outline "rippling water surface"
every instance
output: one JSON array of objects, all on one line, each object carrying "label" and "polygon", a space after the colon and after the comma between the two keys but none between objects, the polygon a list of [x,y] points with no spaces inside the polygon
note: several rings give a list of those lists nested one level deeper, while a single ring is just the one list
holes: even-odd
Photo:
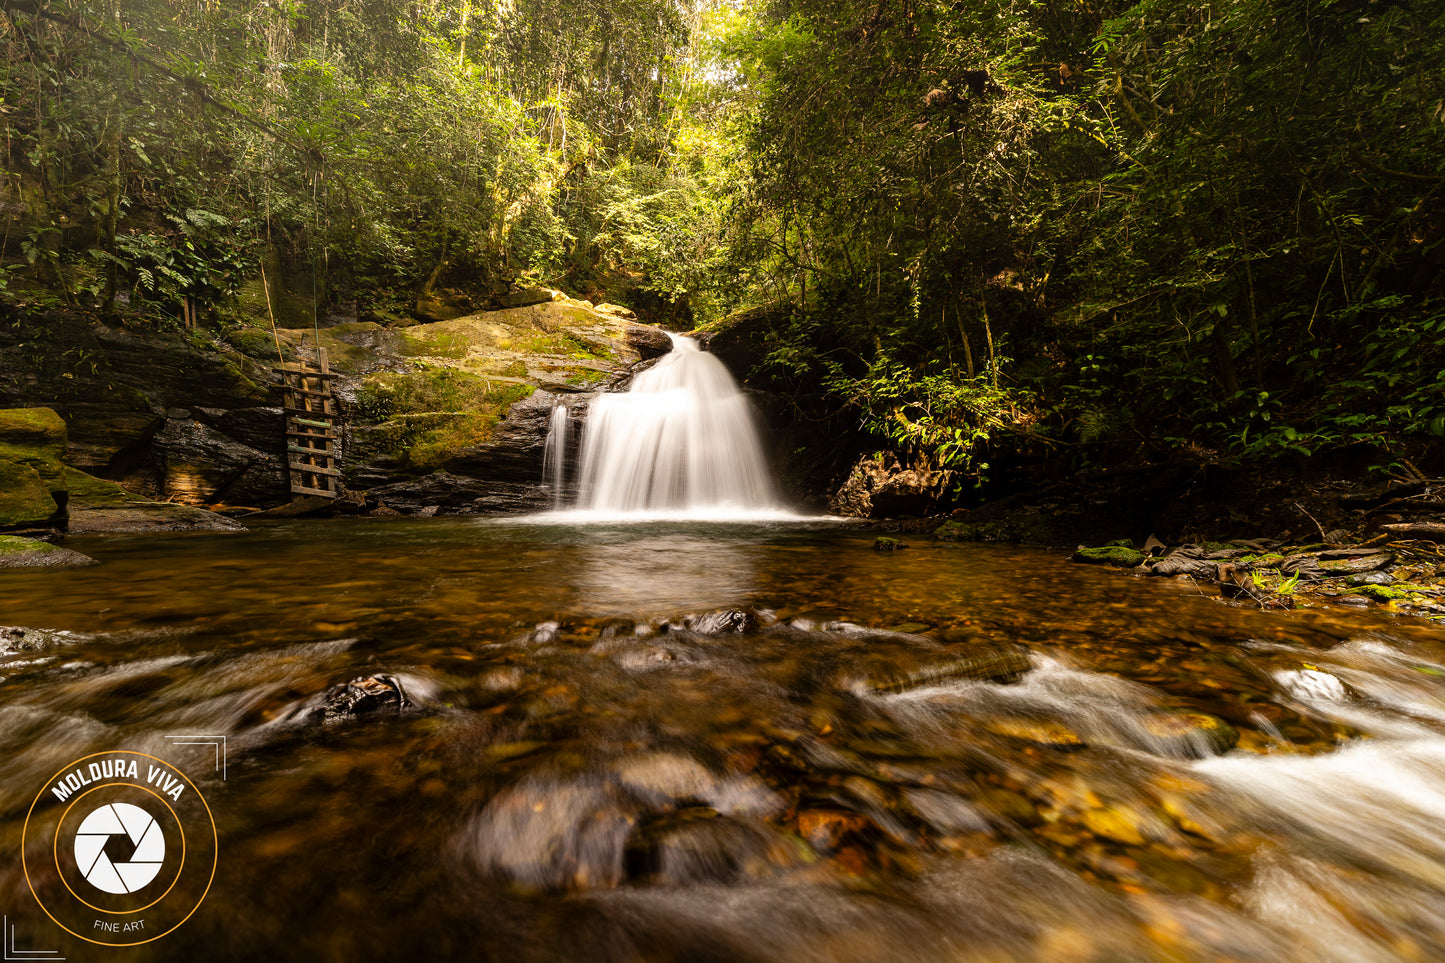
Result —
[{"label": "rippling water surface", "polygon": [[[873,552],[871,533],[824,523],[535,524],[435,519],[273,524],[242,535],[70,540],[103,564],[74,572],[6,571],[0,579],[0,623],[59,631],[0,642],[0,900],[21,946],[56,946],[74,960],[116,953],[70,939],[40,916],[18,865],[25,812],[59,766],[88,753],[120,748],[163,756],[197,779],[215,816],[220,844],[215,884],[195,915],[171,935],[124,954],[143,959],[820,960],[1424,960],[1445,958],[1445,654],[1439,626],[1373,612],[1316,609],[1271,614],[1205,597],[1199,588],[1066,563],[1061,552],[919,542],[903,552]],[[335,686],[376,675],[394,679],[413,706],[342,715]],[[187,733],[227,736],[224,779],[208,748],[177,745]]]}]

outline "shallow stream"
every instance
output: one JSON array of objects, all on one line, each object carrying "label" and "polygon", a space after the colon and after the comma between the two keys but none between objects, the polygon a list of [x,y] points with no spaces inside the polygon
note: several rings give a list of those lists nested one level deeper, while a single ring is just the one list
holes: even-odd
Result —
[{"label": "shallow stream", "polygon": [[[1207,597],[1196,586],[1067,563],[1062,552],[916,541],[904,552],[874,552],[872,532],[824,523],[571,525],[464,519],[273,523],[242,535],[70,539],[103,564],[75,571],[11,570],[0,581],[0,624],[60,631],[0,638],[0,896],[17,947],[57,948],[69,958],[195,959],[762,960],[1424,960],[1445,958],[1445,652],[1438,624],[1346,609],[1265,612]],[[171,934],[131,951],[106,950],[69,937],[38,912],[17,857],[30,804],[72,759],[116,748],[162,757],[192,777],[207,799],[219,837],[214,881],[195,914]],[[347,714],[338,685],[384,676],[383,699]],[[224,770],[214,745],[185,745],[187,736],[225,738]]]}]

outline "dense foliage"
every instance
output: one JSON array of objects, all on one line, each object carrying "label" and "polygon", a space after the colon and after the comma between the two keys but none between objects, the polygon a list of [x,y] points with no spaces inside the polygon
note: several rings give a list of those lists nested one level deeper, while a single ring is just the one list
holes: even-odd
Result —
[{"label": "dense foliage", "polygon": [[935,464],[966,461],[957,439],[1005,432],[1081,459],[1106,440],[1151,456],[1191,446],[1199,457],[1305,454],[1367,442],[1385,467],[1414,441],[1445,435],[1445,256],[1442,249],[1445,110],[1445,4],[1298,0],[1069,4],[1040,0],[960,4],[941,0],[790,0],[735,35],[736,50],[757,98],[750,139],[746,250],[773,290],[796,306],[771,355],[776,370],[812,379],[861,403],[867,427]]},{"label": "dense foliage", "polygon": [[3,285],[12,300],[60,299],[81,308],[155,318],[230,318],[243,288],[310,285],[315,304],[349,293],[383,319],[439,287],[488,292],[525,277],[584,293],[654,293],[716,323],[733,308],[766,305],[760,378],[855,414],[862,430],[916,463],[976,469],[990,444],[1050,452],[1068,462],[1186,452],[1200,458],[1309,454],[1368,444],[1383,467],[1445,436],[1445,155],[1445,4],[1438,0],[1104,0],[713,0],[451,0],[279,0],[8,0],[0,27],[6,167]]},{"label": "dense foliage", "polygon": [[682,125],[691,14],[667,0],[399,3],[149,0],[139,3],[18,0],[5,7],[3,99],[7,155],[7,267],[13,284],[33,276],[70,303],[112,311],[118,298],[140,313],[178,315],[186,297],[210,310],[224,308],[243,280],[258,277],[267,263],[318,278],[318,300],[325,301],[327,282],[360,285],[377,301],[394,292],[399,305],[443,282],[485,290],[525,274],[583,290],[623,264],[681,285],[688,272],[670,268],[678,258],[653,223],[668,221],[670,197],[693,193],[689,172],[672,164],[671,138]]}]

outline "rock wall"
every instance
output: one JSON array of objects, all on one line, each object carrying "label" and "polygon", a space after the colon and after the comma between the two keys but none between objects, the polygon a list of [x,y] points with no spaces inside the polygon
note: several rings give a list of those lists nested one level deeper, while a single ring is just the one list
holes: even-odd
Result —
[{"label": "rock wall", "polygon": [[[399,329],[364,321],[334,325],[318,332],[339,380],[334,387],[342,420],[341,463],[352,511],[384,506],[407,514],[519,512],[550,505],[550,494],[541,487],[542,450],[550,411],[556,403],[582,409],[593,393],[622,386],[638,363],[671,350],[666,333],[630,320],[625,309],[605,304],[601,310],[550,291],[547,300]],[[65,461],[133,493],[201,507],[265,508],[290,501],[285,461],[285,431],[276,362],[314,344],[318,333],[311,329],[234,329],[224,334],[127,330],[61,311],[0,319],[0,407],[52,407]],[[58,520],[64,506],[42,484],[0,458],[3,490],[20,493]]]}]

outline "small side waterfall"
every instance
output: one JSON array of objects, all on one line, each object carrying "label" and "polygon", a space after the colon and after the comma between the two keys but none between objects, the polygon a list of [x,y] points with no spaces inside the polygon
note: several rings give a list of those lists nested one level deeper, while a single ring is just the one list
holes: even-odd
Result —
[{"label": "small side waterfall", "polygon": [[563,508],[566,462],[566,453],[571,421],[566,406],[558,405],[552,409],[544,448],[543,469],[544,483],[551,489],[553,510]]},{"label": "small side waterfall", "polygon": [[[579,452],[577,509],[601,514],[636,513],[739,514],[776,512],[777,500],[750,407],[724,364],[688,338],[669,334],[674,349],[653,367],[635,378],[628,392],[601,395],[591,403]],[[565,426],[554,412],[546,449],[549,459],[564,451]],[[549,460],[544,471],[561,474],[562,469]]]}]

